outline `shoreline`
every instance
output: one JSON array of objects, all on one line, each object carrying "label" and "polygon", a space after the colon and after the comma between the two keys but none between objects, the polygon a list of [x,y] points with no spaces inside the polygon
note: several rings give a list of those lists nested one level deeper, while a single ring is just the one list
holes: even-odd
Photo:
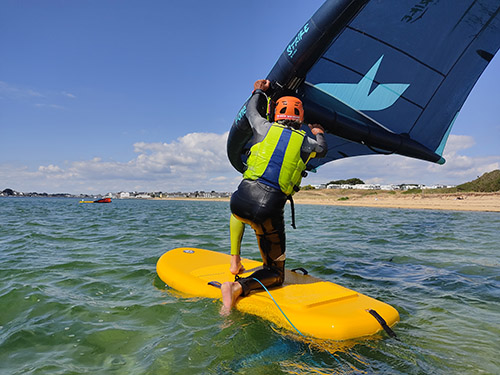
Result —
[{"label": "shoreline", "polygon": [[465,193],[432,193],[426,192],[409,194],[401,192],[390,192],[386,191],[380,192],[370,192],[355,190],[339,190],[331,192],[327,189],[313,191],[300,191],[294,197],[296,204],[316,204],[325,205],[348,206],[410,209],[443,210],[472,211],[491,212],[500,212],[500,192],[488,193],[469,192]]},{"label": "shoreline", "polygon": [[[348,190],[324,189],[318,190],[306,190],[300,191],[293,196],[295,204],[323,205],[340,206],[386,208],[438,210],[474,211],[485,212],[500,212],[500,192],[486,193],[475,192],[459,193],[432,193],[426,192],[409,194],[403,192]],[[154,198],[161,200],[213,201],[229,202],[229,198]]]}]

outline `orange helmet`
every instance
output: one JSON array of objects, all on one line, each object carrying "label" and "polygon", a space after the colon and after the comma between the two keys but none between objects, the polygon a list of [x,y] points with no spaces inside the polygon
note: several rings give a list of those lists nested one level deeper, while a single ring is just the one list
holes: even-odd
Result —
[{"label": "orange helmet", "polygon": [[293,120],[291,121],[303,122],[304,114],[302,102],[297,98],[290,96],[285,96],[277,100],[275,111],[275,121],[284,120]]}]

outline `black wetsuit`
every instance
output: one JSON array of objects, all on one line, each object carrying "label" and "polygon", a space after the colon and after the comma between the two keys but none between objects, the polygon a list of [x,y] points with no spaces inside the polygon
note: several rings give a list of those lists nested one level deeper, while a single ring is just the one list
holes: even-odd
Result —
[{"label": "black wetsuit", "polygon": [[[236,280],[241,284],[243,290],[242,295],[246,295],[252,290],[261,288],[259,281],[267,287],[280,286],[284,281],[285,257],[286,244],[284,220],[284,207],[288,196],[280,190],[268,185],[264,181],[244,179],[240,184],[237,191],[233,193],[230,203],[231,211],[236,218],[252,227],[256,233],[258,244],[263,261],[263,269],[257,271],[248,277]],[[253,133],[252,144],[255,144],[263,140],[272,124],[260,115],[257,109],[260,95],[266,95],[260,90],[256,90],[247,105],[246,116],[252,128]],[[305,162],[312,152],[316,152],[316,157],[323,157],[327,151],[327,146],[323,134],[319,134],[315,139],[305,136],[301,149],[301,157]]]}]

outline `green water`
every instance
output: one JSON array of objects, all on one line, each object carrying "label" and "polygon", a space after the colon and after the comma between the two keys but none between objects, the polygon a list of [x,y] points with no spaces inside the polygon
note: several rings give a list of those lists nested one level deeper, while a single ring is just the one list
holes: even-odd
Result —
[{"label": "green water", "polygon": [[[351,343],[333,356],[317,345],[299,340],[296,335],[281,331],[260,318],[235,311],[225,319],[219,315],[220,301],[180,298],[156,276],[155,263],[166,250],[182,246],[200,247],[223,252],[228,251],[228,204],[219,202],[150,201],[116,200],[109,204],[80,204],[73,199],[0,198],[0,374],[379,374],[500,374],[500,265],[499,260],[500,214],[340,207],[296,206],[298,230],[287,229],[288,251],[287,267],[304,266],[313,275],[347,286],[391,304],[399,311],[402,320],[395,328],[400,342],[384,334]],[[245,235],[243,249],[244,256],[260,259],[254,237],[250,230]]]}]

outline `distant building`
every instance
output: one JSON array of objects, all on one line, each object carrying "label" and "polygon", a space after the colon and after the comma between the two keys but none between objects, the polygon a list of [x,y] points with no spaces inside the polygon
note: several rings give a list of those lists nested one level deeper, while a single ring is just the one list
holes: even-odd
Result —
[{"label": "distant building", "polygon": [[380,190],[381,188],[382,187],[378,184],[356,184],[358,185],[354,185],[355,190],[356,189],[367,190]]},{"label": "distant building", "polygon": [[387,184],[385,185],[380,185],[380,189],[383,190],[389,191],[400,190],[400,189],[399,185],[395,185]]},{"label": "distant building", "polygon": [[452,188],[456,186],[452,185],[448,185],[436,184],[438,185],[427,186],[423,186],[422,189],[435,189]]},{"label": "distant building", "polygon": [[123,199],[130,198],[130,193],[128,192],[119,192],[117,195],[117,196],[119,199]]},{"label": "distant building", "polygon": [[[328,189],[342,189],[347,190],[347,189],[370,190],[383,190],[390,191],[399,190],[422,189],[426,189],[425,185],[419,184],[403,184],[399,185],[389,184],[384,185],[376,184],[357,184],[353,185],[347,184],[329,184],[325,187]],[[430,188],[445,187],[438,185],[439,186],[429,187]]]},{"label": "distant building", "polygon": [[150,194],[146,193],[139,193],[135,195],[135,198],[142,199],[150,199],[152,198]]},{"label": "distant building", "polygon": [[418,184],[403,184],[401,185],[400,186],[401,190],[405,190],[416,189],[421,189],[425,186],[424,185]]}]

